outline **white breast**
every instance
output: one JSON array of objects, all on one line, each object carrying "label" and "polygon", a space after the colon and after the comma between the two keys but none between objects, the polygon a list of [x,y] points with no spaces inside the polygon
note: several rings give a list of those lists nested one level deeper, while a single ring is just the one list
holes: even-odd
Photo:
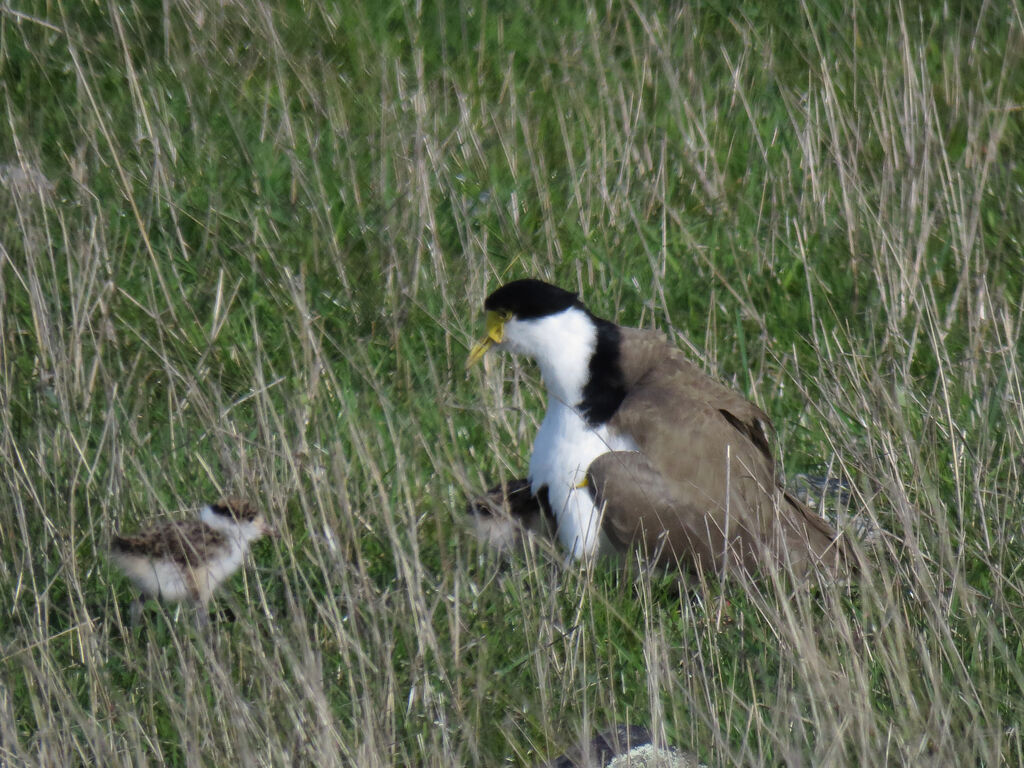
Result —
[{"label": "white breast", "polygon": [[165,560],[155,560],[150,558],[123,554],[115,554],[111,557],[123,570],[127,576],[139,590],[149,597],[158,597],[171,602],[181,601],[190,597],[190,581],[187,569],[176,563]]},{"label": "white breast", "polygon": [[558,539],[578,559],[608,550],[609,546],[600,529],[600,510],[594,506],[589,490],[575,487],[584,480],[589,465],[599,456],[609,451],[636,450],[636,445],[628,436],[615,434],[605,426],[591,429],[574,409],[557,400],[552,399],[533,446],[529,469],[532,490],[535,494],[546,484],[550,503],[558,524]]},{"label": "white breast", "polygon": [[239,569],[242,563],[247,550],[247,544],[235,538],[227,549],[217,557],[210,560],[206,567],[210,592]]},{"label": "white breast", "polygon": [[213,591],[220,583],[237,571],[243,561],[248,545],[237,537],[207,561],[191,567],[170,560],[120,553],[113,554],[112,558],[139,590],[148,596],[174,602],[197,597],[204,602],[210,599]]}]

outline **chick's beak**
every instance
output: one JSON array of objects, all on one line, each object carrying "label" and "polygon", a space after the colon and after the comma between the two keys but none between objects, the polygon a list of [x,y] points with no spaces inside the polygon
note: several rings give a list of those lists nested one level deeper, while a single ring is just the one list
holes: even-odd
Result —
[{"label": "chick's beak", "polygon": [[502,342],[504,334],[504,324],[507,319],[498,312],[488,311],[486,315],[486,335],[473,346],[467,359],[466,365],[467,369],[479,362],[493,345]]},{"label": "chick's beak", "polygon": [[265,521],[263,521],[261,527],[262,533],[267,536],[271,538],[279,538],[280,534],[277,529]]}]

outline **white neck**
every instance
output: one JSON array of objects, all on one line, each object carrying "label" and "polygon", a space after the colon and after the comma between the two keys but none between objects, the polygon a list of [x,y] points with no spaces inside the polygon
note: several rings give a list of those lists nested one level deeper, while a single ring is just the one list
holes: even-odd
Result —
[{"label": "white neck", "polygon": [[511,319],[505,323],[502,346],[513,352],[532,357],[539,365],[549,397],[571,407],[581,403],[584,387],[589,377],[589,364],[597,343],[597,330],[589,314],[576,307],[571,307],[557,314],[526,320]]},{"label": "white neck", "polygon": [[208,505],[201,510],[201,519],[207,524],[226,535],[233,546],[244,550],[252,540],[259,538],[261,533],[253,523],[237,521],[216,513]]}]

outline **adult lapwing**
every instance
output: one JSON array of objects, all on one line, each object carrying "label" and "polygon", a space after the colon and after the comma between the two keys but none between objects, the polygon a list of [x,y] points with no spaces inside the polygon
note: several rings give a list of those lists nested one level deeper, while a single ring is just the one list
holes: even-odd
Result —
[{"label": "adult lapwing", "polygon": [[546,494],[547,504],[556,520],[558,540],[577,558],[640,547],[653,562],[699,571],[752,573],[762,568],[782,566],[801,576],[818,567],[838,576],[847,570],[846,542],[830,526],[780,485],[769,441],[770,420],[761,408],[704,373],[658,332],[622,327],[591,314],[576,294],[532,278],[504,284],[485,299],[486,335],[472,348],[466,367],[478,362],[492,346],[531,357],[538,363],[548,396],[547,411],[535,440],[528,469],[532,494]]}]

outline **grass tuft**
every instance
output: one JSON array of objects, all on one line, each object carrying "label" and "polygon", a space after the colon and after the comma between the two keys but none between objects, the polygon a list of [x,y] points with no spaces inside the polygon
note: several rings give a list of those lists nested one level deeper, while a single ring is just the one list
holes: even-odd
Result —
[{"label": "grass tuft", "polygon": [[[0,764],[534,765],[598,729],[639,723],[711,764],[1016,764],[1024,760],[1024,604],[1022,323],[1024,316],[1021,6],[793,5],[560,4],[537,6],[219,2],[28,3],[0,8],[0,559]],[[536,370],[509,358],[467,378],[462,367],[485,294],[502,281],[530,274],[579,290],[597,314],[665,331],[706,368],[759,402],[774,417],[787,472],[847,477],[853,512],[883,531],[867,572],[850,587],[689,583],[600,564],[582,572],[543,546],[503,563],[472,542],[461,516],[466,495],[524,472],[543,403]],[[129,587],[103,557],[112,533],[160,516],[185,516],[227,492],[255,498],[282,531],[218,597],[213,642],[196,633],[188,616],[151,606],[138,632],[125,626]]]}]

